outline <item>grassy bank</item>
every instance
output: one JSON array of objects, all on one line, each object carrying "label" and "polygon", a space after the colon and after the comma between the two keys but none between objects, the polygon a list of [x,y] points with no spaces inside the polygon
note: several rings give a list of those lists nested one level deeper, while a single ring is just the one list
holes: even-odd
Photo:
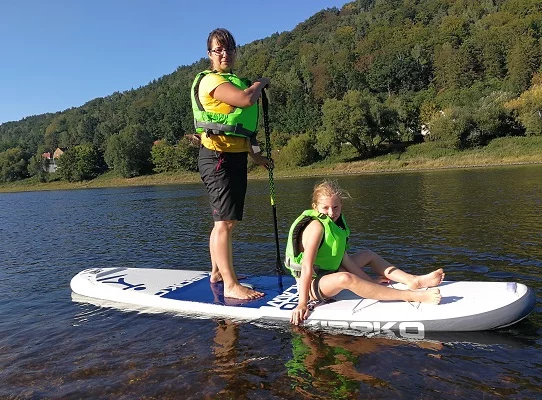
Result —
[{"label": "grassy bank", "polygon": [[[273,175],[277,179],[291,177],[336,175],[442,169],[542,163],[542,137],[507,137],[493,140],[489,145],[483,148],[460,151],[449,148],[437,143],[424,143],[410,146],[401,151],[365,160],[354,160],[355,155],[351,149],[346,149],[343,154],[334,159],[314,164],[310,166],[286,169],[281,168],[279,161]],[[62,181],[41,183],[32,178],[22,181],[0,185],[0,192],[77,189],[109,187],[160,185],[200,182],[199,173],[166,173],[129,178],[122,178],[111,172],[90,181],[73,183]],[[249,179],[267,179],[268,175],[264,169],[257,168],[249,173]]]}]

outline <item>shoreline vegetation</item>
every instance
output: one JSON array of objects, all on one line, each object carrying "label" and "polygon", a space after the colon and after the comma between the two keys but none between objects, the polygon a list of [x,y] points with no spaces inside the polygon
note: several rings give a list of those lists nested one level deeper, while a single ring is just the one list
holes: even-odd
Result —
[{"label": "shoreline vegetation", "polygon": [[[424,171],[522,165],[531,164],[542,164],[542,137],[506,137],[494,140],[485,147],[460,151],[435,143],[430,142],[413,145],[398,153],[392,153],[364,160],[353,160],[347,150],[333,160],[329,160],[307,166],[290,168],[280,167],[280,152],[273,155],[277,162],[277,166],[273,172],[274,179],[281,179],[305,177],[330,176],[383,173]],[[81,189],[182,184],[200,182],[199,172],[172,172],[146,175],[130,178],[122,178],[111,171],[90,181],[76,182],[61,181],[39,182],[32,178],[20,181],[0,184],[0,193],[31,191]],[[268,179],[268,173],[263,168],[253,167],[249,173],[249,179]]]},{"label": "shoreline vegetation", "polygon": [[[268,128],[277,179],[482,167],[542,162],[542,46],[542,13],[539,0],[506,0],[494,2],[477,2],[424,0],[418,2],[352,1],[339,8],[324,9],[297,25],[293,30],[275,34],[238,47],[238,76],[250,79],[265,76],[271,80]],[[93,99],[81,106],[0,124],[0,192],[51,190],[174,184],[201,181],[196,171],[197,147],[190,146],[195,124],[190,92],[196,75],[210,66],[206,56],[190,65],[180,66],[173,72],[156,78],[146,86]],[[269,174],[249,161],[250,179],[266,180]],[[57,161],[54,174],[46,174],[51,159]]]},{"label": "shoreline vegetation", "polygon": [[[267,126],[276,167],[273,175],[278,179],[303,176],[312,177],[506,165],[542,162],[542,13],[539,0],[506,0],[490,2],[441,1],[433,0],[398,2],[372,1],[350,1],[341,7],[324,8],[289,31],[277,33],[238,47],[236,75],[250,79],[265,76],[271,80],[269,119]],[[175,184],[201,181],[196,171],[197,147],[190,146],[195,127],[190,91],[196,75],[209,67],[209,59],[203,57],[190,65],[183,65],[143,86],[93,99],[79,107],[32,116],[0,124],[0,192]],[[268,173],[249,161],[250,179],[267,179]],[[57,160],[55,173],[46,174],[51,160]],[[262,119],[259,128],[267,127]],[[260,140],[265,130],[259,129]]]}]

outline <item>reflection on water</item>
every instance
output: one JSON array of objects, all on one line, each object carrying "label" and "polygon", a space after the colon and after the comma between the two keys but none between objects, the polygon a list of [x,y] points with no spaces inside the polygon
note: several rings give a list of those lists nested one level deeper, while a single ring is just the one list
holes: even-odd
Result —
[{"label": "reflection on water", "polygon": [[[390,369],[388,377],[380,378],[378,373],[371,373],[374,367],[370,363],[371,354],[386,351],[395,346],[404,346],[404,342],[396,340],[381,338],[346,338],[339,335],[330,335],[296,329],[292,336],[292,349],[293,357],[287,364],[288,374],[296,380],[294,387],[297,392],[304,395],[312,392],[316,389],[318,395],[329,398],[345,398],[355,394],[359,395],[364,392],[364,387],[389,391],[393,391],[393,385],[389,381],[394,372],[391,362],[389,365]],[[421,349],[433,351],[438,355],[443,346],[437,342],[414,342]],[[335,383],[330,386],[330,381]]]},{"label": "reflection on water", "polygon": [[[444,393],[446,398],[536,398],[540,393],[542,319],[540,315],[542,252],[542,167],[536,166],[338,177],[340,182],[353,196],[343,207],[353,233],[350,241],[352,250],[368,246],[405,269],[418,273],[444,266],[449,280],[514,280],[528,285],[537,293],[537,310],[525,321],[501,331],[427,335],[424,340],[414,340],[295,328],[287,324],[251,323],[118,309],[72,301],[69,280],[80,270],[91,267],[135,267],[209,270],[208,235],[212,225],[205,191],[200,184],[154,187],[0,194],[0,398],[158,398],[162,399],[343,398],[433,398]],[[234,260],[240,273],[267,274],[275,272],[275,251],[272,216],[267,181],[249,181],[245,218],[235,233]],[[311,189],[318,178],[276,180],[279,235],[283,249],[291,221],[310,204]]]},{"label": "reflection on water", "polygon": [[[534,362],[531,357],[520,349],[530,344],[526,341],[515,341],[513,337],[491,333],[478,333],[435,336],[449,341],[429,340],[408,341],[378,337],[349,337],[297,329],[292,335],[292,358],[287,362],[288,373],[294,380],[293,389],[302,396],[316,395],[320,398],[365,398],[370,397],[401,398],[412,398],[413,393],[417,393],[416,398],[432,397],[436,393],[453,392],[458,398],[474,398],[481,393],[488,395],[511,395],[525,393],[535,393],[540,389],[536,384],[540,358]],[[512,372],[514,378],[500,381],[498,369],[493,363],[496,358],[504,362],[514,371],[523,366],[529,366],[527,376],[521,379],[521,374]],[[510,351],[510,346],[517,349],[516,353]],[[492,353],[499,351],[497,357]]]}]

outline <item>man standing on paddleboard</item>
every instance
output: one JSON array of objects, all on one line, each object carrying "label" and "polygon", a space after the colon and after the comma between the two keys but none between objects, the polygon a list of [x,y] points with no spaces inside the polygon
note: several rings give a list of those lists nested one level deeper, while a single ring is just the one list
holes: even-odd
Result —
[{"label": "man standing on paddleboard", "polygon": [[236,55],[236,41],[227,29],[215,29],[209,34],[207,42],[207,53],[211,63],[211,68],[198,74],[192,86],[191,95],[196,132],[200,139],[198,166],[201,177],[208,191],[214,225],[210,235],[210,252],[212,267],[210,283],[224,282],[224,296],[239,299],[254,299],[264,294],[239,284],[233,265],[232,232],[238,221],[242,220],[245,196],[247,187],[247,155],[250,155],[254,162],[267,168],[272,167],[272,160],[263,156],[256,140],[259,113],[258,101],[263,89],[271,83],[268,78],[261,78],[252,83],[238,77],[233,72]]}]

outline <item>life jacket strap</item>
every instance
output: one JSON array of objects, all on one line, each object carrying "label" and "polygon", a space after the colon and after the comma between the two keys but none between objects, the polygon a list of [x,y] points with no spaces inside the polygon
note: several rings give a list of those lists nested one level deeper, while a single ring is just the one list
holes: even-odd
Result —
[{"label": "life jacket strap", "polygon": [[[291,273],[294,278],[300,278],[301,274],[302,266],[294,260],[287,256],[286,256],[284,265]],[[320,268],[318,265],[313,265],[313,276],[317,275]]]},{"label": "life jacket strap", "polygon": [[194,120],[195,128],[203,128],[206,133],[210,134],[223,135],[227,132],[235,133],[235,135],[249,137],[249,138],[255,135],[256,133],[244,128],[242,124],[230,125],[223,124],[211,122],[202,121],[198,121]]},{"label": "life jacket strap", "polygon": [[286,256],[285,261],[285,267],[290,271],[294,278],[300,278],[301,274],[301,265],[292,260],[290,257]]}]

